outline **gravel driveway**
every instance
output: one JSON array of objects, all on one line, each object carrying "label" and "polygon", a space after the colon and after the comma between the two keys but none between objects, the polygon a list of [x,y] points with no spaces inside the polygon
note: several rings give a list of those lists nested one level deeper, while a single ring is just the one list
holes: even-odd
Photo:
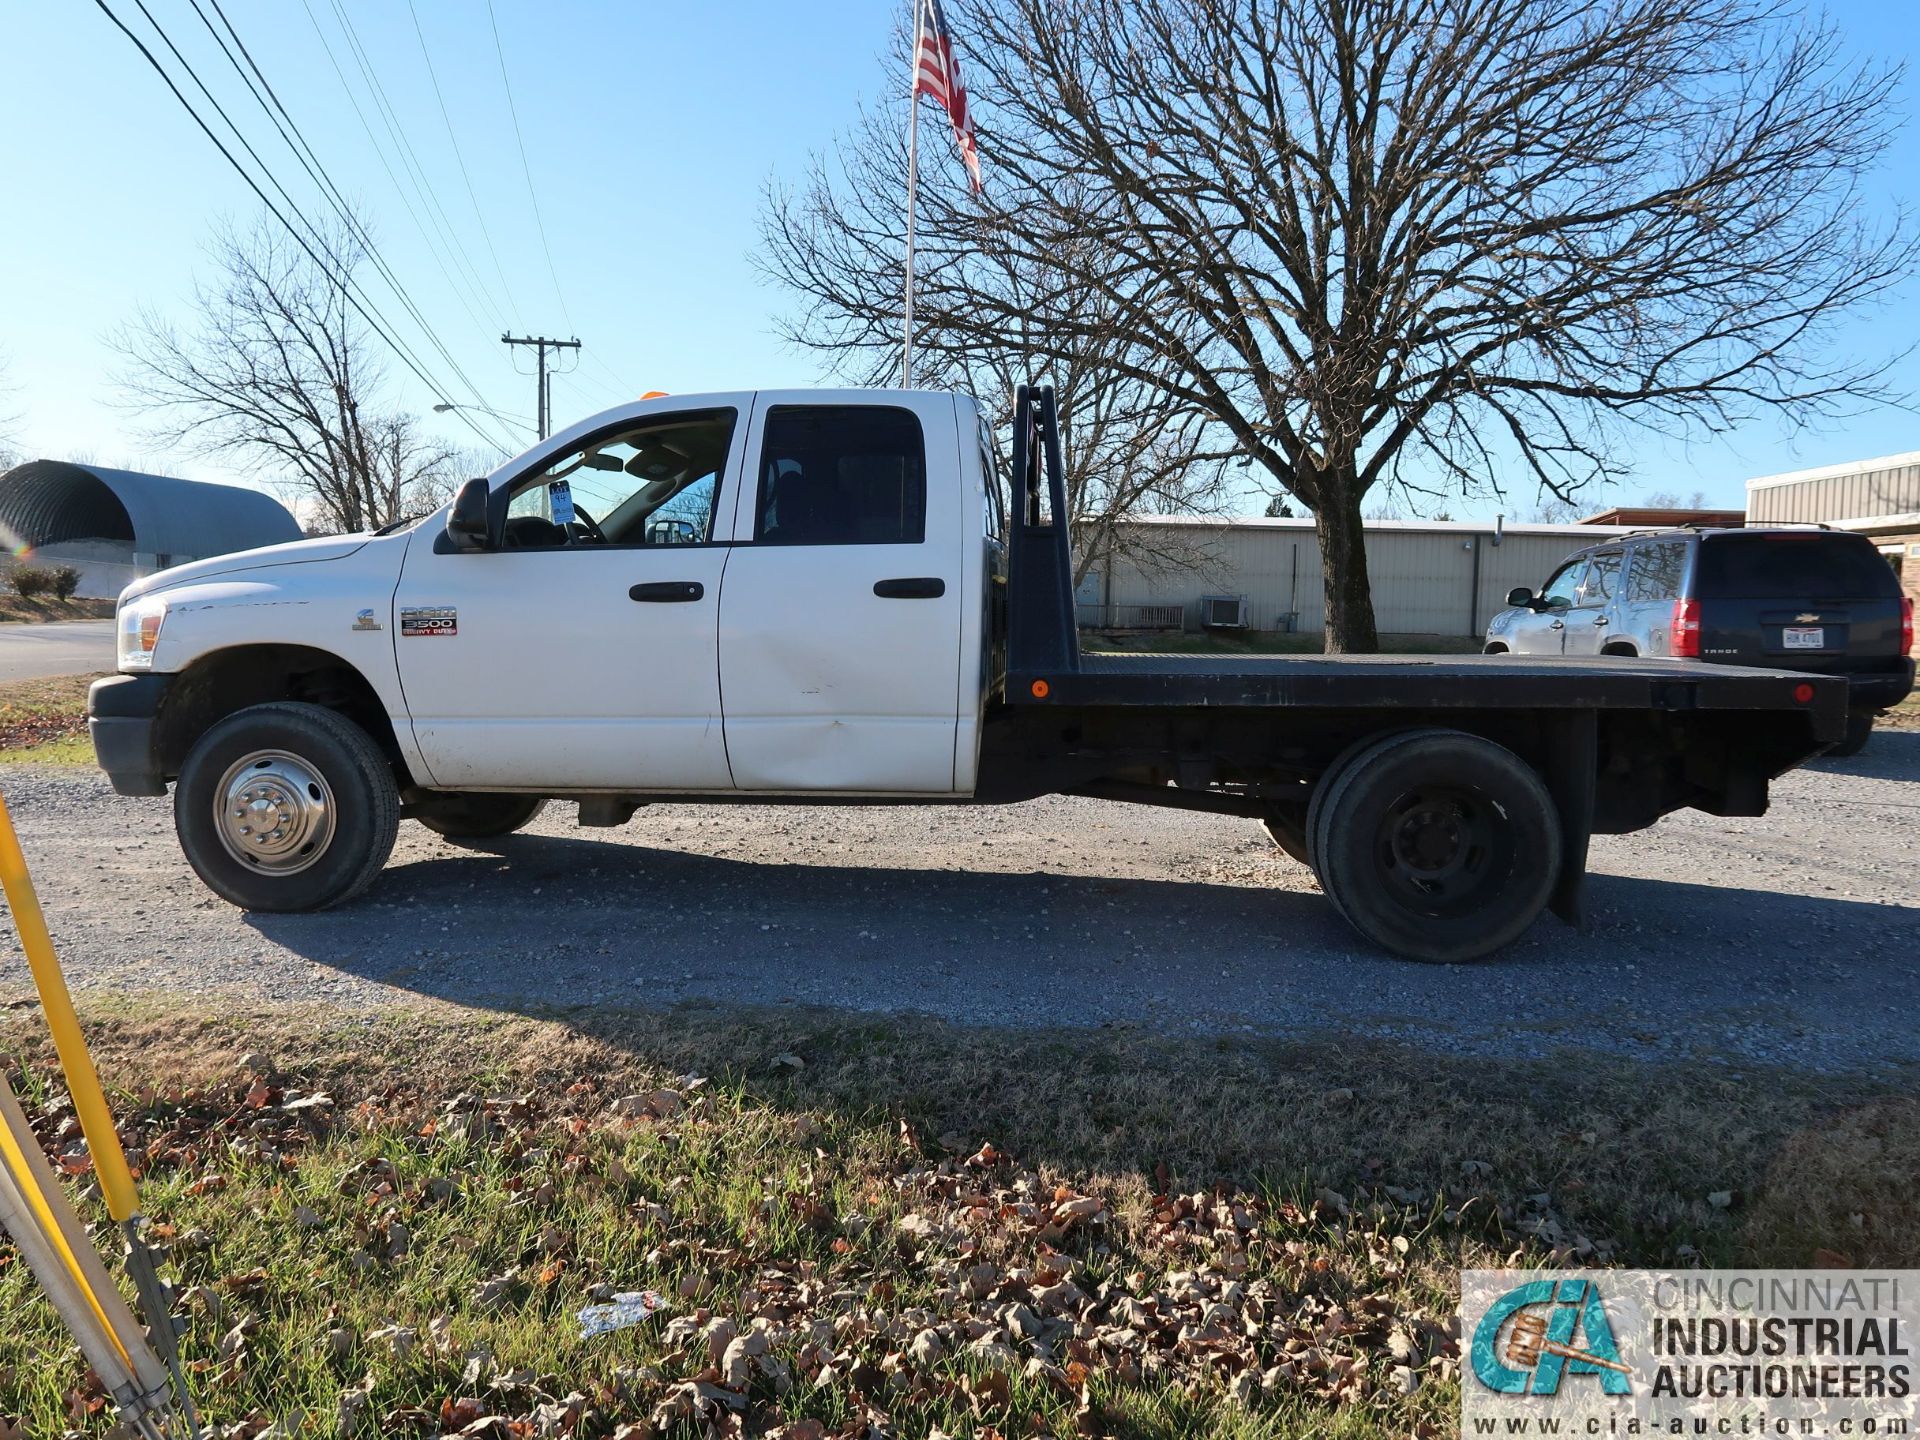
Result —
[{"label": "gravel driveway", "polygon": [[[1884,733],[1856,759],[1820,762],[1779,782],[1771,815],[1752,821],[1683,814],[1639,835],[1595,841],[1591,935],[1545,918],[1513,949],[1479,966],[1428,968],[1371,952],[1334,916],[1306,870],[1278,856],[1249,822],[1061,797],[1010,808],[655,807],[619,830],[577,831],[568,806],[552,805],[530,831],[480,850],[460,848],[408,823],[384,877],[351,907],[313,916],[246,916],[202,890],[176,849],[168,801],[117,798],[93,771],[0,766],[64,960],[77,986],[243,999],[315,999],[371,1009],[428,995],[484,1007],[747,1002],[931,1014],[961,1025],[1072,1026],[1123,1024],[1186,1033],[1360,1034],[1454,1052],[1516,1054],[1570,1045],[1665,1058],[1696,1055],[1822,1070],[1886,1070],[1920,1061],[1920,882],[1920,733]],[[9,927],[0,941],[0,999],[26,992],[25,970]]]}]

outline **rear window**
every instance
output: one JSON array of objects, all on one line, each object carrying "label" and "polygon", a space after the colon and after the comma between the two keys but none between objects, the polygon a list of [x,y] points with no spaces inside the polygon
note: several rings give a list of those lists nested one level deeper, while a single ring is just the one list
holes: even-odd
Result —
[{"label": "rear window", "polygon": [[1898,581],[1890,567],[1865,538],[1814,532],[1803,535],[1736,534],[1707,537],[1701,542],[1696,590],[1700,596],[1732,599],[1895,598],[1900,594]]},{"label": "rear window", "polygon": [[926,481],[923,438],[917,417],[907,409],[876,406],[802,406],[772,408],[765,425],[755,532],[755,541],[774,544],[920,544],[925,534]]}]

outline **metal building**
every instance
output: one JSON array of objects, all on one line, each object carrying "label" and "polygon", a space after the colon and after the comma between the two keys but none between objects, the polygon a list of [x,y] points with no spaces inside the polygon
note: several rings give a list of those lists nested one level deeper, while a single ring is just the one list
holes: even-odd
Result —
[{"label": "metal building", "polygon": [[[1076,589],[1080,622],[1088,628],[1196,629],[1224,624],[1244,629],[1316,632],[1325,628],[1322,571],[1314,524],[1310,519],[1164,517],[1127,522],[1119,556],[1091,567]],[[1365,528],[1368,566],[1377,626],[1383,633],[1478,637],[1513,586],[1540,587],[1560,561],[1574,551],[1625,531],[1627,527],[1580,524],[1491,524],[1475,522],[1372,521]]]},{"label": "metal building", "polygon": [[47,565],[69,564],[80,570],[82,596],[112,597],[133,580],[178,563],[301,538],[300,525],[285,507],[265,494],[237,487],[43,459],[24,463],[0,475],[0,539],[20,559]]}]

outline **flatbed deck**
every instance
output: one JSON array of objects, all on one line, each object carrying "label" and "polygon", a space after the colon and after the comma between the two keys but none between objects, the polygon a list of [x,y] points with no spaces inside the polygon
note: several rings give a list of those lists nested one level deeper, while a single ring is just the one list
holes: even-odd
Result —
[{"label": "flatbed deck", "polygon": [[1009,672],[1006,691],[1009,704],[1028,706],[1175,706],[1343,709],[1581,709],[1654,711],[1803,709],[1810,715],[1819,742],[1837,741],[1844,733],[1848,690],[1844,678],[1665,659],[1402,655],[1330,656],[1082,652],[1061,669]]}]

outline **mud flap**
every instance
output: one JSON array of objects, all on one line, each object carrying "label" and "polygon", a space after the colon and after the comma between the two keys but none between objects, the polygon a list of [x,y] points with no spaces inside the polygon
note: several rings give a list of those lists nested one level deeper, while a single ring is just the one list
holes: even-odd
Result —
[{"label": "mud flap", "polygon": [[1597,772],[1597,714],[1586,708],[1556,717],[1549,740],[1545,781],[1559,814],[1562,837],[1562,867],[1548,901],[1549,910],[1583,934],[1591,928],[1585,905],[1586,866],[1594,816]]}]

